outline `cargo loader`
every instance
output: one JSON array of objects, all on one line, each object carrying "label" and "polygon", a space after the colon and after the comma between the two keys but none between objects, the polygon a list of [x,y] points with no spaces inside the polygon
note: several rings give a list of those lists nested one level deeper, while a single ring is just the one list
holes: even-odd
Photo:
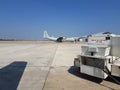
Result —
[{"label": "cargo loader", "polygon": [[120,37],[119,35],[115,35],[110,33],[98,33],[100,34],[89,35],[88,39],[88,43],[84,45],[81,46],[81,51],[79,55],[77,55],[77,56],[74,60],[74,66],[78,68],[79,68],[79,72],[82,73],[93,76],[99,78],[104,79],[108,77],[108,76],[112,78],[114,80],[119,84],[120,84],[120,81],[116,80],[113,76],[115,76],[120,77]]}]

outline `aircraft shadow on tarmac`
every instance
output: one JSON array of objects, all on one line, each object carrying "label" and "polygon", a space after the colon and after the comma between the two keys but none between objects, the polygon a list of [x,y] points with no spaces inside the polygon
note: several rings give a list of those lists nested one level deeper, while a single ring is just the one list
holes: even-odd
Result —
[{"label": "aircraft shadow on tarmac", "polygon": [[0,69],[0,90],[17,90],[17,88],[18,86],[24,71],[27,64],[27,62],[21,61],[17,61],[15,62],[14,62]]},{"label": "aircraft shadow on tarmac", "polygon": [[[71,66],[68,71],[70,73],[77,76],[78,77],[91,81],[99,84],[103,81],[102,79],[98,78],[85,74],[75,71],[78,69],[76,67],[72,66]],[[117,83],[110,78],[110,77],[107,77],[105,80],[113,83]],[[118,77],[113,77],[115,78],[120,81],[120,78]]]}]

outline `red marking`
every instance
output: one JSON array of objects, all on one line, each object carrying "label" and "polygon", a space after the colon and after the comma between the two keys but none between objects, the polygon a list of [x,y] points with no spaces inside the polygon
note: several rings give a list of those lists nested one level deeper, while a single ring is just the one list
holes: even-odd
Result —
[{"label": "red marking", "polygon": [[107,37],[110,37],[110,35],[107,35]]},{"label": "red marking", "polygon": [[74,58],[75,61],[79,61],[79,58]]}]

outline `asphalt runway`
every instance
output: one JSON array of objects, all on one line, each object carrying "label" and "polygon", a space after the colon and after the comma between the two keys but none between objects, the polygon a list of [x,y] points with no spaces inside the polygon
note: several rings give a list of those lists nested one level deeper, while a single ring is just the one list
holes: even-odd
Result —
[{"label": "asphalt runway", "polygon": [[60,43],[44,41],[0,41],[0,90],[120,90],[120,85],[117,84],[109,78],[103,80],[87,75],[79,73],[76,72],[74,67],[73,66],[73,62],[75,56],[80,53],[80,46],[84,44],[82,43],[70,43],[72,42],[65,43]]}]

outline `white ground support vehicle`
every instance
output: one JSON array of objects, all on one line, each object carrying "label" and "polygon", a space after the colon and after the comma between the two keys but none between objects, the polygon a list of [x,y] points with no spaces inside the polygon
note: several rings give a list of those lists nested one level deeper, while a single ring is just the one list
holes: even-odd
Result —
[{"label": "white ground support vehicle", "polygon": [[81,51],[80,55],[77,55],[77,58],[74,59],[74,66],[79,68],[80,72],[83,73],[93,76],[103,79],[107,78],[109,76],[119,83],[119,81],[115,80],[116,79],[112,76],[115,76],[120,77],[120,37],[119,35],[115,35],[107,32],[106,33],[102,33],[90,35],[88,38],[88,43],[85,45],[81,46]]}]

